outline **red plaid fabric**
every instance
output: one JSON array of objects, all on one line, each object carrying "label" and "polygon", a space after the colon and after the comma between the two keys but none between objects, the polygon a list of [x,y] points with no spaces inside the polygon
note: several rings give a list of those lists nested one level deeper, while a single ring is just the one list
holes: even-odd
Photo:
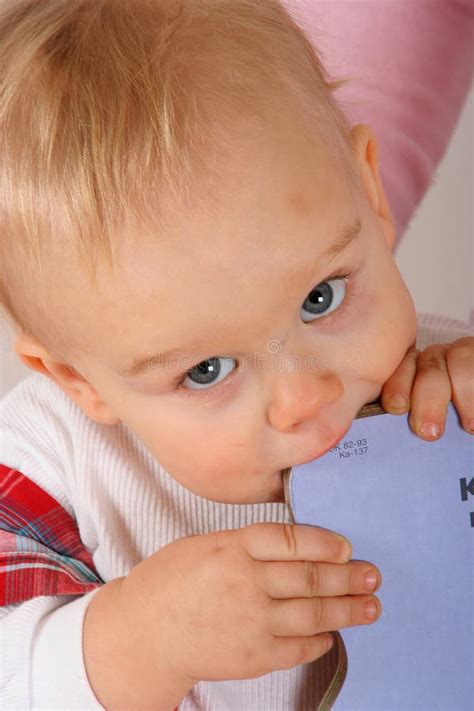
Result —
[{"label": "red plaid fabric", "polygon": [[82,542],[76,521],[59,503],[36,484],[19,471],[0,464],[0,606],[24,601],[42,595],[80,595],[96,588],[104,582],[97,573],[91,556]]}]

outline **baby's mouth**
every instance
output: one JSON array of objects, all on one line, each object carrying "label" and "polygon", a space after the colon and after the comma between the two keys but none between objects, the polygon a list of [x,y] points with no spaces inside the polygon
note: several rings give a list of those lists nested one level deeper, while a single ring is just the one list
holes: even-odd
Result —
[{"label": "baby's mouth", "polygon": [[355,417],[348,422],[347,426],[344,427],[335,438],[330,441],[322,450],[317,451],[308,457],[281,470],[281,471],[284,480],[285,476],[285,472],[293,467],[302,465],[319,458],[326,454],[330,450],[345,436],[351,427],[353,420],[370,414],[374,414],[375,411],[384,411],[382,407],[379,399],[365,404],[356,412]]},{"label": "baby's mouth", "polygon": [[352,425],[353,420],[356,419],[380,412],[385,412],[382,406],[380,395],[379,397],[364,404],[356,413],[354,417],[342,431],[338,435],[338,436],[329,443],[321,450],[298,462],[295,462],[288,466],[280,470],[281,481],[284,483],[288,474],[292,467],[300,466],[323,456],[339,442],[347,433]]},{"label": "baby's mouth", "polygon": [[350,426],[340,433],[337,437],[328,444],[321,450],[316,452],[302,460],[284,468],[280,471],[283,481],[287,471],[294,467],[302,465],[319,458],[325,454],[341,440],[347,432]]}]

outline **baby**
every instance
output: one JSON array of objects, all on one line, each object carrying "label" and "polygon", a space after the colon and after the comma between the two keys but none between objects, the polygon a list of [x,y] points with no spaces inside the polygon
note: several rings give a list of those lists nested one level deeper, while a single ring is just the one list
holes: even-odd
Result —
[{"label": "baby", "polygon": [[[346,433],[361,406],[379,397],[389,412],[409,415],[411,429],[428,441],[441,436],[448,402],[453,399],[463,426],[473,432],[472,337],[416,350],[417,320],[413,302],[393,259],[394,223],[379,174],[376,137],[367,125],[350,127],[332,95],[334,88],[310,43],[277,0],[22,0],[9,0],[0,15],[2,174],[0,300],[17,333],[14,350],[37,373],[10,392],[0,406],[4,479],[32,493],[26,502],[0,523],[17,564],[20,550],[29,552],[29,565],[12,565],[3,599],[3,631],[8,649],[3,676],[4,708],[211,709],[316,709],[335,667],[332,630],[373,623],[382,611],[376,595],[382,576],[374,564],[351,559],[351,543],[332,531],[290,524],[282,487],[283,469],[322,456]],[[49,514],[38,513],[41,500]]]}]

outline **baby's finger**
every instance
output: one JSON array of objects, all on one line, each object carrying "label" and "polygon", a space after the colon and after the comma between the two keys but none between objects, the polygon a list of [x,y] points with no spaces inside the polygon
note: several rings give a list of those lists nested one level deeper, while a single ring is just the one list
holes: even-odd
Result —
[{"label": "baby's finger", "polygon": [[381,397],[382,406],[387,412],[397,415],[408,412],[410,405],[410,401],[413,382],[415,378],[417,366],[417,361],[420,351],[413,347],[408,350],[400,364],[384,385],[382,390]]},{"label": "baby's finger", "polygon": [[451,382],[452,392],[452,399],[461,421],[464,428],[473,435],[474,431],[474,337],[466,337],[458,340],[449,347],[446,354],[446,360]]},{"label": "baby's finger", "polygon": [[268,631],[275,636],[308,636],[352,626],[371,624],[381,615],[381,603],[375,596],[365,595],[364,596],[328,597],[319,597],[284,600],[271,600],[269,622],[270,626]]},{"label": "baby's finger", "polygon": [[261,587],[269,597],[277,599],[323,596],[337,596],[362,594],[375,591],[381,585],[381,575],[375,566],[364,561],[351,561],[345,565],[306,561],[297,561],[293,562],[263,562],[259,568],[259,575]]},{"label": "baby's finger", "polygon": [[446,363],[446,356],[447,344],[435,344],[428,347],[418,355],[417,366],[417,372],[411,395],[411,409],[409,419],[409,424],[411,428],[417,435],[426,440],[431,441],[441,436],[444,431],[448,405],[451,399],[451,385]]},{"label": "baby's finger", "polygon": [[255,524],[242,528],[229,531],[228,535],[236,538],[247,553],[256,560],[267,561],[299,561],[304,560],[340,563],[346,563],[350,560],[352,552],[351,543],[341,535],[327,529],[301,524],[285,524],[265,522]]}]

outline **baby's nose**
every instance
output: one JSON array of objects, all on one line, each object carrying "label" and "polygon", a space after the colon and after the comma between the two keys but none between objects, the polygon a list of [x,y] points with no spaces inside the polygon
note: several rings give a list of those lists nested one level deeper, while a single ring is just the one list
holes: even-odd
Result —
[{"label": "baby's nose", "polygon": [[291,431],[297,424],[314,418],[322,407],[335,401],[343,394],[344,387],[337,375],[331,372],[291,372],[289,373],[281,373],[274,379],[271,399],[268,411],[268,420],[272,427],[283,432]]}]

